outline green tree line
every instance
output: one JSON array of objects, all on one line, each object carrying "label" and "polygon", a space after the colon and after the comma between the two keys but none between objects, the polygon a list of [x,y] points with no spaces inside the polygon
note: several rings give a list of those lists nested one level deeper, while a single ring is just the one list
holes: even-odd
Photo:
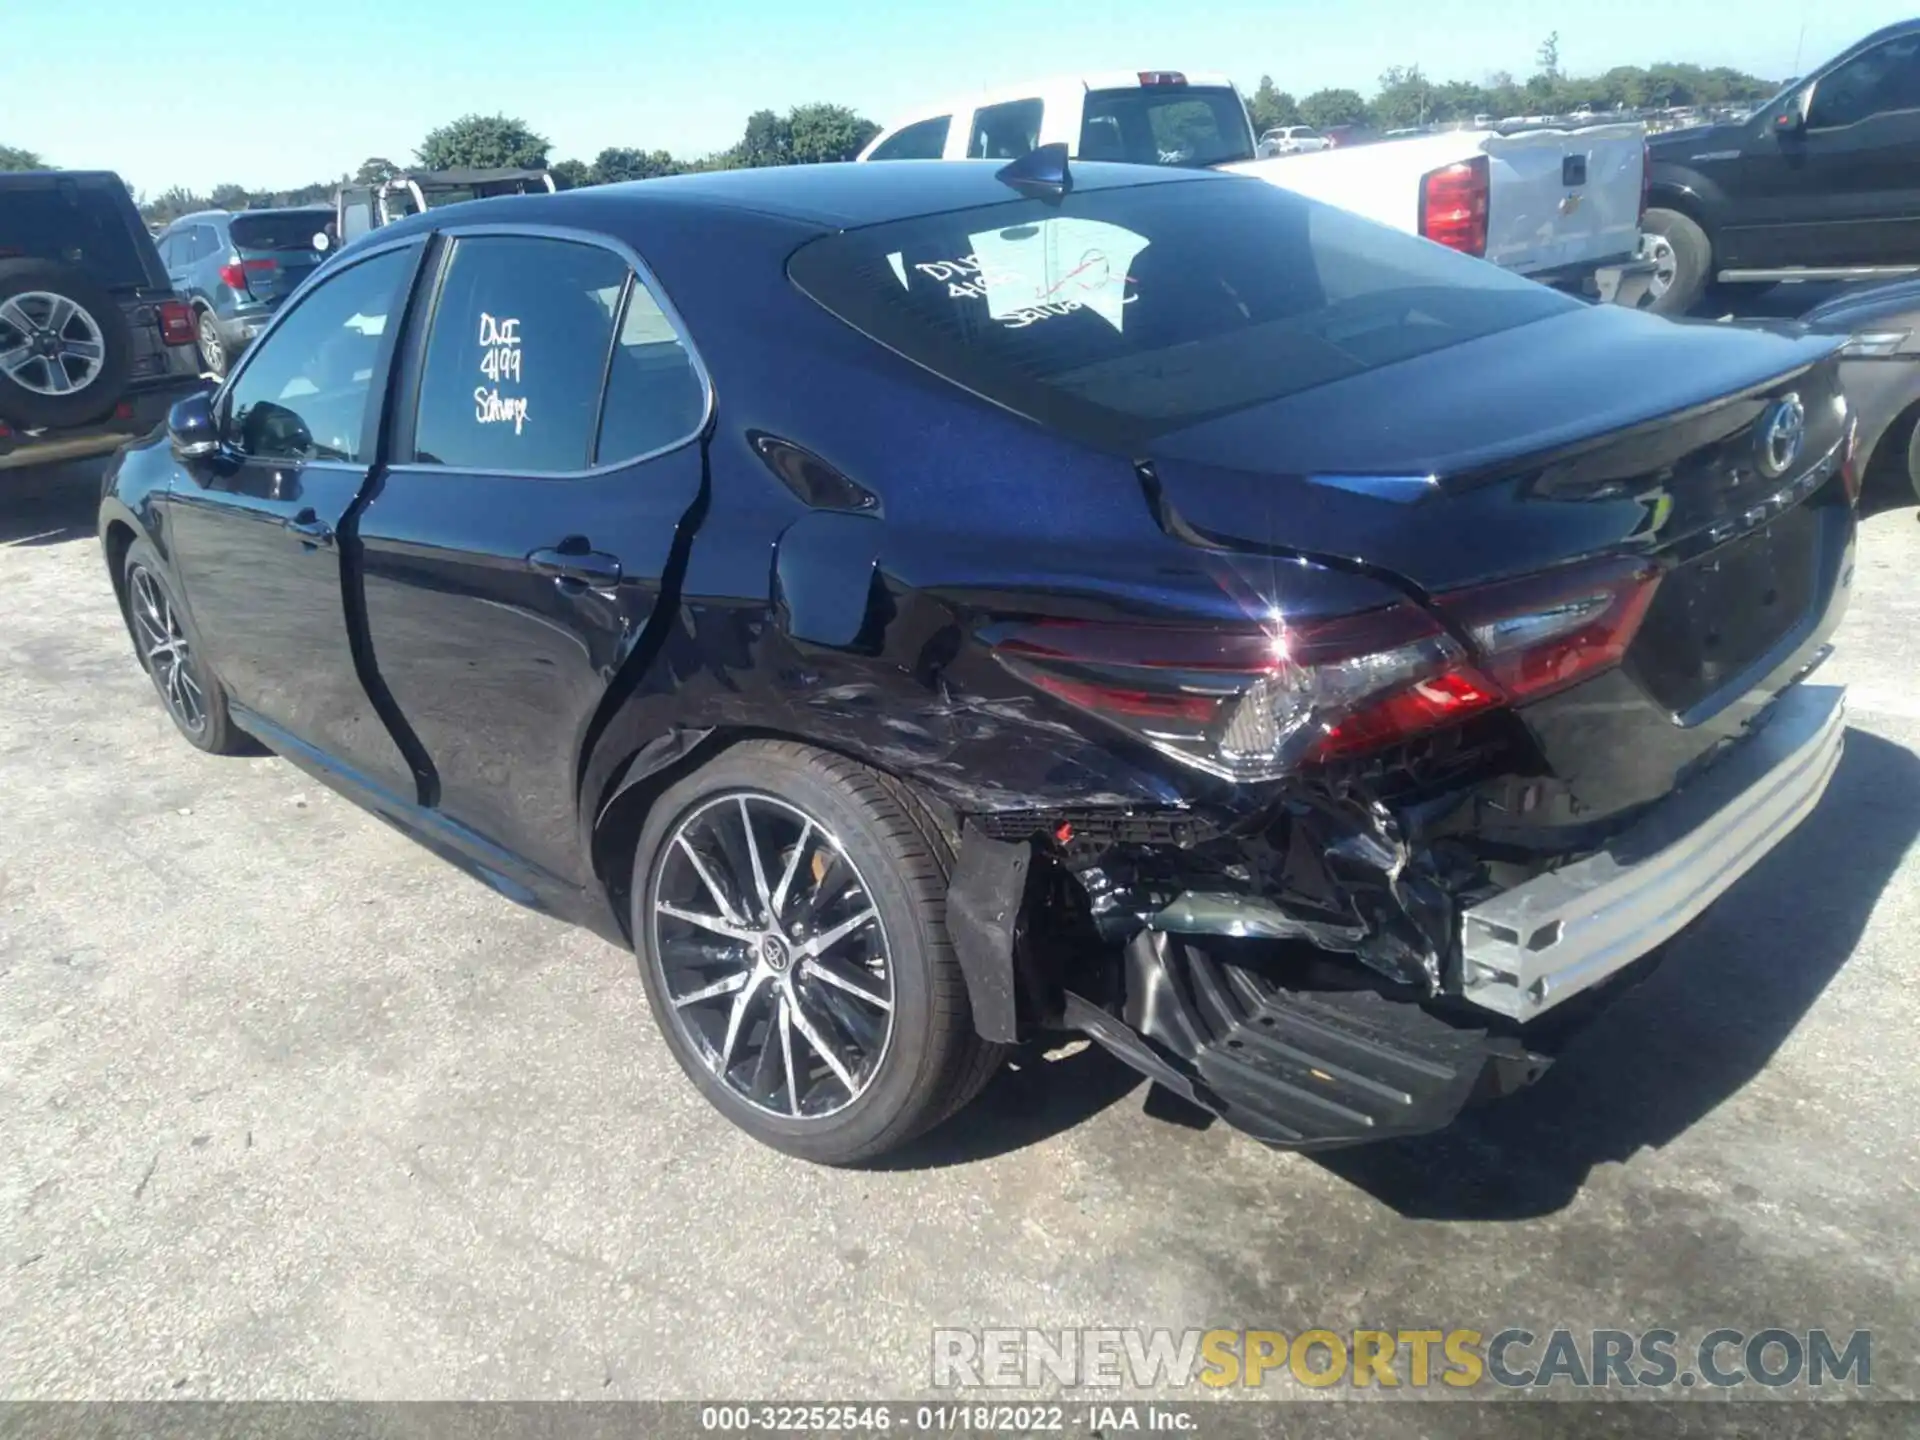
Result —
[{"label": "green tree line", "polygon": [[[1579,110],[1643,109],[1755,102],[1774,91],[1773,83],[1729,68],[1676,63],[1616,67],[1599,75],[1578,78],[1564,73],[1556,32],[1539,45],[1536,73],[1522,83],[1506,72],[1494,72],[1481,83],[1429,80],[1418,65],[1388,67],[1371,99],[1347,88],[1322,88],[1298,98],[1263,75],[1247,101],[1256,134],[1281,125],[1364,125],[1384,131],[1487,115],[1564,114]],[[552,159],[550,142],[521,120],[503,115],[465,115],[431,131],[413,152],[421,168],[549,168],[563,187],[570,188],[702,171],[853,159],[880,127],[847,107],[820,103],[797,106],[782,114],[764,108],[749,116],[739,142],[718,152],[697,158],[678,157],[666,150],[612,145],[590,159]],[[384,157],[370,157],[352,174],[288,189],[264,190],[223,183],[204,195],[178,186],[156,197],[140,197],[145,219],[162,224],[190,211],[328,203],[341,183],[376,183],[402,168]],[[42,169],[48,162],[33,152],[0,145],[0,170]]]}]

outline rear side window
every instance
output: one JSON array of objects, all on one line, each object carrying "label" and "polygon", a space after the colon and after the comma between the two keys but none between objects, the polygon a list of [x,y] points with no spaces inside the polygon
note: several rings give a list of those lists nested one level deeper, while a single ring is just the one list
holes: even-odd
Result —
[{"label": "rear side window", "polygon": [[1086,98],[1079,155],[1084,159],[1199,168],[1254,158],[1254,142],[1247,116],[1236,92],[1227,87],[1142,87],[1090,92]]},{"label": "rear side window", "polygon": [[1239,179],[1195,179],[1071,193],[1058,202],[1031,200],[925,217],[827,236],[800,249],[789,264],[794,282],[829,310],[903,356],[1018,412],[1102,444],[1128,443],[1557,314],[1582,303],[1500,269],[1263,183]]},{"label": "rear side window", "polygon": [[630,271],[624,259],[594,245],[537,237],[485,236],[458,240],[442,282],[424,358],[416,425],[415,458],[421,464],[533,474],[580,472],[589,465],[615,323]]},{"label": "rear side window", "polygon": [[967,158],[1016,159],[1029,153],[1037,146],[1044,110],[1044,102],[1036,97],[982,107],[973,115]]},{"label": "rear side window", "polygon": [[630,288],[607,375],[606,397],[594,462],[603,466],[657,452],[690,439],[700,428],[706,409],[705,389],[689,352],[652,294],[637,280]]},{"label": "rear side window", "polygon": [[951,124],[951,116],[941,116],[908,125],[880,144],[868,158],[872,161],[893,160],[937,160],[943,158]]},{"label": "rear side window", "polygon": [[41,187],[31,185],[9,190],[0,202],[0,259],[22,257],[48,260],[76,267],[104,286],[145,285],[149,280],[137,245],[145,243],[144,235],[136,237],[117,198],[106,190],[69,181]]}]

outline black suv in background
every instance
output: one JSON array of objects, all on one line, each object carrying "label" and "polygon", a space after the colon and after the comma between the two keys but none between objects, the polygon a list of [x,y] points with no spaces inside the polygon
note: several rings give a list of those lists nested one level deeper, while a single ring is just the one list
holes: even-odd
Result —
[{"label": "black suv in background", "polygon": [[1920,270],[1920,20],[1909,20],[1876,32],[1809,75],[1796,79],[1744,121],[1672,131],[1651,137],[1646,254],[1656,265],[1653,308],[1664,313],[1686,313],[1711,284],[1771,283],[1784,279],[1868,279]]},{"label": "black suv in background", "polygon": [[190,309],[175,293],[123,181],[109,172],[33,172],[0,175],[0,470],[106,453],[163,421],[173,402],[200,385]]},{"label": "black suv in background", "polygon": [[182,217],[162,232],[155,242],[174,285],[193,310],[196,340],[204,370],[222,378],[280,305],[324,258],[314,239],[335,221],[332,209],[306,207],[237,212],[207,211]]}]

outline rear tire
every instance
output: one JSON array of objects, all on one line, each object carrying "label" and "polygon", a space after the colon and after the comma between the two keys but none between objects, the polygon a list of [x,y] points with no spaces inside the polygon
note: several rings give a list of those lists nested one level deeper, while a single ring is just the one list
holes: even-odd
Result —
[{"label": "rear tire", "polygon": [[[905,789],[886,776],[839,756],[789,741],[752,741],[737,746],[667,790],[653,805],[637,845],[633,881],[633,932],[648,1000],[675,1059],[705,1097],[739,1127],[770,1146],[811,1161],[839,1165],[864,1161],[913,1139],[966,1105],[997,1069],[1005,1051],[979,1037],[944,917],[951,854],[937,827]],[[852,929],[814,954],[808,949],[851,924]],[[690,922],[689,916],[722,921],[722,929]]]},{"label": "rear tire", "polygon": [[253,746],[231,720],[224,691],[203,657],[197,632],[167,578],[160,558],[148,542],[139,538],[130,545],[122,563],[124,601],[127,621],[142,668],[147,672],[170,718],[190,744],[210,754],[233,755],[251,752]]},{"label": "rear tire", "polygon": [[196,344],[203,371],[219,379],[225,380],[230,359],[226,347],[221,339],[217,322],[210,310],[202,309],[197,312],[196,325]]},{"label": "rear tire", "polygon": [[1682,212],[1652,207],[1645,212],[1643,230],[1649,238],[1648,258],[1652,259],[1665,286],[1652,296],[1648,308],[1654,313],[1665,315],[1685,315],[1699,302],[1712,276],[1712,245],[1703,229]]}]

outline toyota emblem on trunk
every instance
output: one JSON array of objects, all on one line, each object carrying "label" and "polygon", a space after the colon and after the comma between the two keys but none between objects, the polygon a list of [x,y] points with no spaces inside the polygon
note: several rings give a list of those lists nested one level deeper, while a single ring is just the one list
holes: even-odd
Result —
[{"label": "toyota emblem on trunk", "polygon": [[1804,438],[1805,410],[1798,394],[1789,394],[1776,402],[1763,414],[1758,431],[1758,459],[1761,472],[1769,478],[1779,477],[1792,467],[1799,455]]}]

